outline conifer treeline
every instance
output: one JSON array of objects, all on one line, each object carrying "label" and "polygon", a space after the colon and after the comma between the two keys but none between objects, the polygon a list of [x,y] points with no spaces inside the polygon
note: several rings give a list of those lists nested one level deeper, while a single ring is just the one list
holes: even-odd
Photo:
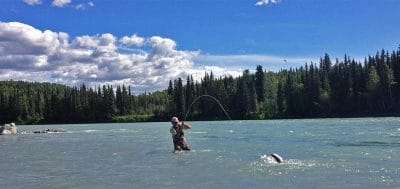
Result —
[{"label": "conifer treeline", "polygon": [[112,121],[113,117],[117,115],[127,115],[131,114],[138,115],[148,115],[164,109],[167,97],[165,92],[146,93],[139,95],[132,95],[130,87],[118,86],[115,91],[111,85],[94,88],[87,88],[84,84],[79,87],[69,87],[57,84],[43,83],[34,83],[18,81],[0,81],[0,119],[2,122],[35,123],[68,123],[91,122],[105,122]]},{"label": "conifer treeline", "polygon": [[246,69],[238,79],[230,76],[215,78],[213,73],[207,74],[199,81],[194,81],[192,76],[188,76],[184,82],[181,78],[169,82],[167,90],[137,95],[132,94],[129,86],[117,86],[115,90],[110,86],[102,86],[95,88],[89,88],[84,85],[77,87],[69,87],[57,84],[43,83],[31,83],[19,81],[0,81],[0,118],[1,122],[45,123],[105,122],[113,120],[116,116],[145,115],[145,120],[167,120],[171,116],[176,115],[183,119],[186,113],[189,120],[209,120],[226,119],[224,113],[211,98],[201,98],[194,104],[190,112],[185,112],[196,97],[206,94],[217,98],[233,119],[303,118],[324,117],[394,116],[400,115],[400,50],[389,52],[383,50],[374,56],[368,56],[362,63],[349,58],[346,54],[343,61],[336,60],[332,61],[327,54],[321,58],[319,64],[312,63],[299,68],[284,70],[277,72],[265,72],[261,66],[257,66],[255,74]]},{"label": "conifer treeline", "polygon": [[[332,61],[327,54],[321,58],[319,64],[312,63],[296,69],[282,70],[278,72],[265,72],[261,66],[257,66],[256,71],[253,75],[246,69],[239,78],[226,77],[214,78],[213,74],[206,74],[200,83],[195,83],[191,77],[187,78],[186,86],[182,86],[181,78],[169,84],[168,93],[171,100],[167,110],[172,116],[173,112],[183,118],[186,113],[185,109],[196,96],[208,94],[218,98],[233,119],[258,119],[281,118],[304,118],[337,117],[389,116],[400,116],[400,50],[390,53],[383,50],[374,56],[369,56],[361,63],[345,55],[343,62],[337,59]],[[209,99],[203,97],[188,114],[190,119],[225,119],[223,112],[216,103]]]}]

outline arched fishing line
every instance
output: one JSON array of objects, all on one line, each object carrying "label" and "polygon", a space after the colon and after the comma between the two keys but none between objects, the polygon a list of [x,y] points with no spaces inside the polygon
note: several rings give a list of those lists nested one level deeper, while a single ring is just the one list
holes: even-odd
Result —
[{"label": "arched fishing line", "polygon": [[191,109],[191,108],[197,100],[203,97],[208,97],[212,99],[218,104],[225,114],[229,119],[230,120],[232,120],[228,113],[227,112],[219,101],[219,100],[214,97],[210,95],[203,95],[199,96],[192,101],[194,102],[192,102],[187,110],[183,121],[186,121],[187,116]]}]

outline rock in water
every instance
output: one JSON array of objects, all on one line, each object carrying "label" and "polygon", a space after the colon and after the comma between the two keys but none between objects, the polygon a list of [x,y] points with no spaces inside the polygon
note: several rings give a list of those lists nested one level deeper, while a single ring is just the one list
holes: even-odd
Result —
[{"label": "rock in water", "polygon": [[9,124],[4,124],[4,126],[1,126],[0,129],[0,134],[2,135],[17,134],[17,128],[15,124],[16,123],[11,123]]},{"label": "rock in water", "polygon": [[49,132],[52,133],[65,132],[67,132],[62,129],[54,128],[49,128],[42,131],[49,133]]},{"label": "rock in water", "polygon": [[38,131],[23,131],[19,133],[18,132],[17,128],[14,122],[9,124],[4,124],[4,126],[0,126],[0,135],[4,135],[19,134],[23,134],[40,133],[55,133],[66,132],[65,130],[61,129],[54,128],[50,128]]},{"label": "rock in water", "polygon": [[34,131],[32,132],[37,134],[40,133],[54,133],[67,132],[61,129],[51,128],[47,128],[49,129],[46,129],[38,131]]}]

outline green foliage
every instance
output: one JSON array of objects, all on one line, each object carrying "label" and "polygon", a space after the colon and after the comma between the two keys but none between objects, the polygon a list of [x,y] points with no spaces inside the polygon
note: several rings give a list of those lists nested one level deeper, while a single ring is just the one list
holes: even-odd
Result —
[{"label": "green foliage", "polygon": [[117,120],[124,121],[128,120],[141,121],[146,121],[150,120],[149,116],[117,117],[115,116],[134,115],[152,115],[156,112],[163,111],[166,106],[167,98],[167,92],[161,92],[148,93],[137,95],[131,95],[130,86],[127,90],[125,86],[117,86],[116,95],[112,86],[106,86],[98,87],[97,90],[91,88],[87,89],[85,85],[79,87],[69,87],[61,85],[48,83],[35,83],[19,81],[0,81],[0,119],[3,123],[14,122],[28,124],[51,123],[69,123],[92,122],[108,122]]},{"label": "green foliage", "polygon": [[132,115],[118,116],[114,116],[112,119],[113,122],[121,122],[119,123],[126,122],[143,122],[150,121],[154,120],[154,115],[149,115],[143,114],[145,115]]},{"label": "green foliage", "polygon": [[[185,103],[187,107],[191,99],[204,94],[208,94],[217,97],[233,119],[253,119],[286,118],[338,117],[361,116],[400,115],[400,93],[400,52],[393,52],[390,56],[388,52],[383,51],[372,57],[368,57],[364,63],[357,62],[346,55],[343,61],[338,60],[333,64],[328,54],[321,58],[318,67],[316,63],[307,64],[303,67],[275,72],[266,72],[258,65],[254,74],[245,69],[242,76],[235,79],[230,77],[216,78],[206,73],[200,83],[188,85],[190,79],[184,87],[186,96]],[[205,99],[201,99],[199,105],[192,109],[190,119],[199,120],[225,119],[219,108],[215,106],[215,102]],[[180,111],[175,111],[168,114],[175,114]],[[187,94],[192,96],[187,98]]]}]

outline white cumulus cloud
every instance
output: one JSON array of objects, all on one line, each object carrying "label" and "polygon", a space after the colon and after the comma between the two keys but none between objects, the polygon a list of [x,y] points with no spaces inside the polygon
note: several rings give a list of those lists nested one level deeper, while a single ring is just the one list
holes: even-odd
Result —
[{"label": "white cumulus cloud", "polygon": [[53,0],[52,5],[52,6],[59,7],[60,7],[60,8],[65,6],[66,5],[71,3],[71,0]]},{"label": "white cumulus cloud", "polygon": [[0,80],[18,80],[55,82],[68,85],[72,85],[84,83],[90,86],[105,84],[131,85],[135,92],[151,91],[165,89],[168,85],[169,80],[173,80],[180,77],[185,79],[187,75],[192,75],[197,81],[203,77],[205,72],[212,72],[216,76],[230,75],[235,77],[241,75],[244,69],[254,69],[257,65],[261,65],[268,70],[278,71],[282,68],[303,66],[305,62],[316,60],[315,58],[288,57],[261,55],[216,55],[202,54],[198,51],[178,50],[176,40],[159,36],[143,37],[133,34],[119,38],[110,33],[77,36],[72,38],[67,33],[48,30],[43,31],[27,24],[16,22],[0,22]]},{"label": "white cumulus cloud", "polygon": [[122,37],[119,41],[124,45],[129,46],[130,46],[134,45],[139,47],[143,45],[145,41],[145,38],[137,36],[138,35],[134,34],[133,35],[129,37],[127,36]]},{"label": "white cumulus cloud", "polygon": [[[131,85],[135,91],[152,91],[166,88],[168,81],[180,77],[185,78],[189,74],[193,74],[196,79],[204,75],[205,71],[213,71],[215,75],[224,75],[228,74],[235,75],[241,71],[226,68],[207,66],[195,66],[193,59],[199,55],[200,51],[186,51],[177,49],[177,43],[172,39],[159,36],[146,37],[140,37],[134,34],[129,37],[125,36],[119,39],[111,33],[92,35],[77,36],[72,38],[66,33],[47,30],[42,31],[29,25],[17,22],[0,22],[0,79],[5,80],[11,79],[18,80],[41,81],[55,82],[70,85],[85,83],[91,86],[102,84],[120,84]],[[127,47],[134,44],[140,50],[136,51],[123,52],[120,47]]]},{"label": "white cumulus cloud", "polygon": [[27,4],[32,6],[35,5],[41,4],[43,2],[40,0],[23,0],[23,2],[27,3]]},{"label": "white cumulus cloud", "polygon": [[270,3],[275,4],[279,3],[281,0],[260,0],[254,5],[259,6],[266,5]]}]

